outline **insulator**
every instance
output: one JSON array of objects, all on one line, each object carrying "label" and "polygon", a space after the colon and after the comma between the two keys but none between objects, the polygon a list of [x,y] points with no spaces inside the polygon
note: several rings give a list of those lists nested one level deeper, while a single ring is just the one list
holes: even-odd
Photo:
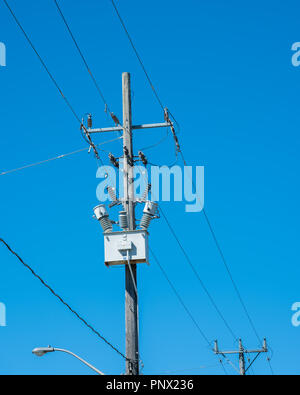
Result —
[{"label": "insulator", "polygon": [[125,211],[121,211],[119,214],[119,224],[122,230],[123,229],[128,229],[128,221],[127,212]]},{"label": "insulator", "polygon": [[109,156],[110,162],[117,168],[119,168],[119,164],[116,158],[110,153]]},{"label": "insulator", "polygon": [[101,225],[103,230],[105,233],[110,232],[113,230],[113,227],[108,214],[104,205],[100,205],[96,207],[95,206],[94,211],[95,215],[97,220],[99,221]]},{"label": "insulator", "polygon": [[110,114],[112,118],[115,123],[116,126],[120,125],[120,122],[116,115],[114,113],[110,113]]},{"label": "insulator", "polygon": [[144,213],[140,223],[140,227],[145,230],[149,229],[150,223],[153,217],[149,214],[148,213]]},{"label": "insulator", "polygon": [[139,155],[140,159],[143,163],[146,167],[148,163],[148,161],[146,157],[143,152],[139,151]]},{"label": "insulator", "polygon": [[88,123],[88,128],[90,128],[91,129],[93,125],[92,116],[90,113],[88,116],[87,125]]},{"label": "insulator", "polygon": [[109,215],[108,214],[105,206],[105,205],[102,204],[97,206],[93,209],[96,219],[99,220],[104,217]]},{"label": "insulator", "polygon": [[129,151],[127,147],[125,145],[124,150],[125,157],[127,158],[128,165],[129,164],[132,168],[133,164],[133,160],[131,156],[129,155]]},{"label": "insulator", "polygon": [[107,187],[108,192],[112,201],[117,201],[117,197],[115,193],[115,189],[109,186],[110,187]]},{"label": "insulator", "polygon": [[149,183],[146,188],[141,199],[143,201],[145,201],[148,197],[148,195],[151,190],[151,184]]},{"label": "insulator", "polygon": [[180,146],[179,141],[176,135],[176,132],[173,125],[172,124],[171,129],[174,139],[177,151],[180,152],[181,150]]},{"label": "insulator", "polygon": [[100,223],[105,234],[106,233],[111,232],[113,229],[112,223],[111,222],[108,216],[107,216],[100,218]]},{"label": "insulator", "polygon": [[164,118],[166,122],[169,122],[169,113],[167,108],[165,108],[164,111]]},{"label": "insulator", "polygon": [[154,202],[148,201],[147,200],[145,207],[143,211],[143,216],[140,224],[141,228],[147,230],[149,227],[151,221],[155,216],[157,212],[158,204]]},{"label": "insulator", "polygon": [[155,216],[156,212],[157,212],[158,204],[154,202],[148,201],[147,201],[143,212],[152,215],[150,216]]}]

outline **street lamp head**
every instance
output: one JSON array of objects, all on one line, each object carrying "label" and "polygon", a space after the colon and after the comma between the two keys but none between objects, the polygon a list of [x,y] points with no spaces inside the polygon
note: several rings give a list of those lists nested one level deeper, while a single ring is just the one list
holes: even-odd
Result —
[{"label": "street lamp head", "polygon": [[55,350],[55,349],[49,346],[50,347],[40,348],[36,348],[31,352],[35,355],[39,357],[41,357],[47,354],[48,353],[54,352]]}]

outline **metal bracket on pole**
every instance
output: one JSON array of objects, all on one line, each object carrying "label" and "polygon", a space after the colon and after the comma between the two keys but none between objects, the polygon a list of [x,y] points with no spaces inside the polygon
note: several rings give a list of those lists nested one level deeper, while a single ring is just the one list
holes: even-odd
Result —
[{"label": "metal bracket on pole", "polygon": [[[163,122],[165,123],[146,124],[138,125],[134,125],[132,126],[132,130],[140,130],[158,128],[171,127],[173,123],[169,122]],[[101,133],[114,132],[118,132],[123,131],[123,127],[122,126],[119,126],[115,127],[101,128],[93,129],[89,129],[87,130],[89,134]]]},{"label": "metal bracket on pole", "polygon": [[[220,355],[224,357],[227,355],[239,355],[240,369],[240,374],[242,375],[246,375],[246,373],[261,353],[267,353],[268,351],[267,342],[265,338],[264,340],[262,349],[252,350],[247,350],[243,347],[241,339],[239,341],[239,350],[233,351],[220,351],[218,346],[218,342],[216,340],[215,343],[214,352],[216,355]],[[250,364],[246,370],[245,363],[245,354],[258,354]]]}]

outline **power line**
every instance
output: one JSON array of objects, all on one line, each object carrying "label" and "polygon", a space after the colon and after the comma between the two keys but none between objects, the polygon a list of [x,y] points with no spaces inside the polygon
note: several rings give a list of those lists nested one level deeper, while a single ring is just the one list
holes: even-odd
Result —
[{"label": "power line", "polygon": [[248,369],[249,370],[252,372],[252,375],[255,375],[254,369],[252,365],[253,365],[254,361],[251,362],[251,355],[247,353],[246,353],[249,365],[246,371],[246,373]]},{"label": "power line", "polygon": [[57,156],[53,158],[48,159],[34,163],[22,166],[22,167],[17,168],[0,173],[0,177],[1,176],[24,170],[29,168],[37,166],[53,161],[67,157],[81,152],[89,150],[87,149],[89,148],[84,148],[70,153]]},{"label": "power line", "polygon": [[[262,344],[261,339],[256,328],[248,310],[244,301],[241,295],[241,293],[234,279],[226,259],[223,251],[217,237],[212,225],[206,212],[205,208],[202,210],[204,217],[212,236],[217,249],[221,257],[221,259],[224,265],[228,275],[232,283],[232,284],[244,311],[251,327],[254,333],[258,340],[259,344]],[[185,166],[187,166],[187,163],[183,154],[182,151],[180,153],[182,157]],[[193,187],[196,191],[195,185],[192,179],[191,179]],[[198,196],[196,197],[200,200]]]},{"label": "power line", "polygon": [[274,371],[272,367],[271,361],[273,357],[274,352],[273,351],[271,347],[269,345],[269,349],[271,352],[271,356],[268,355],[267,357],[267,361],[272,375],[275,375]]},{"label": "power line", "polygon": [[[214,241],[219,252],[228,274],[243,308],[249,322],[256,336],[260,344],[261,342],[260,337],[252,319],[235,281],[234,282],[233,276],[230,270],[219,242],[213,229],[205,210],[202,210],[204,214],[205,218],[213,237]],[[114,1],[115,0],[111,0],[111,2],[119,19],[128,38],[132,47],[143,70],[154,94],[161,108],[164,110],[164,106],[153,84],[149,74],[134,44],[133,40],[117,7]],[[182,157],[185,166],[188,166],[181,149],[179,151]],[[176,123],[178,123],[172,114],[170,114]],[[180,242],[179,244],[180,248],[182,249]]]},{"label": "power line", "polygon": [[125,359],[127,359],[123,353],[121,352],[115,347],[104,337],[96,330],[83,318],[74,310],[70,307],[70,305],[63,300],[41,277],[27,264],[26,264],[20,256],[1,238],[0,237],[0,242],[4,244],[9,251],[20,261],[22,265],[30,271],[34,277],[38,279],[42,284],[44,286],[75,316],[87,327],[102,340],[111,348],[115,351],[121,356]]},{"label": "power line", "polygon": [[270,358],[268,356],[267,361],[268,362],[271,373],[271,375],[275,375],[274,371],[272,367]]},{"label": "power line", "polygon": [[[238,338],[225,318],[221,311],[218,307],[214,299],[208,290],[196,269],[191,260],[187,252],[180,241],[173,227],[164,212],[161,206],[159,204],[159,210],[167,224],[168,227],[176,241],[183,253],[187,261],[193,272],[200,284],[205,293],[208,297],[215,310],[232,336],[234,340],[237,340]],[[155,200],[158,200],[158,196],[153,196]],[[144,175],[145,182],[146,181],[147,183],[147,181]]]},{"label": "power line", "polygon": [[[183,253],[188,263],[200,284],[202,288],[208,297],[211,303],[219,316],[230,333],[234,339],[234,341],[238,339],[231,327],[218,307],[214,299],[208,290],[203,281],[198,273],[189,256],[179,239],[173,227],[169,221],[163,210],[161,206],[159,204],[159,210],[166,222],[168,227],[176,241]],[[158,196],[153,196],[155,200],[158,200]],[[145,181],[147,182],[145,175],[144,177]],[[154,255],[154,257],[157,262],[157,259]],[[201,331],[202,332],[202,336],[203,336],[203,332]],[[170,284],[169,280],[168,281]]]},{"label": "power line", "polygon": [[[74,155],[78,153],[84,152],[89,150],[89,148],[84,148],[65,154],[59,155],[53,158],[48,159],[37,162],[20,167],[0,173],[0,177],[1,176],[9,174],[27,169],[33,167],[37,166],[53,161],[67,157]],[[115,141],[119,140],[120,138],[119,136],[118,138],[105,142],[96,145],[96,147]]]},{"label": "power line", "polygon": [[2,0],[8,9],[15,21],[18,26],[24,35],[29,44],[37,56],[42,65],[45,70],[58,91],[62,97],[75,118],[80,125],[82,131],[83,128],[85,134],[83,136],[90,146],[94,151],[96,159],[100,161],[103,164],[102,160],[99,156],[95,146],[91,139],[91,138],[77,113],[76,112],[70,102],[64,94],[58,83],[44,61],[32,42],[28,35],[25,31],[20,22],[6,0]]},{"label": "power line", "polygon": [[172,282],[169,278],[165,270],[161,264],[160,263],[157,257],[151,248],[149,246],[149,249],[153,257],[162,273],[169,284],[180,303],[192,321],[202,337],[208,345],[210,348],[211,344],[211,343],[208,338],[200,327],[190,311],[184,302],[179,293]]},{"label": "power line", "polygon": [[205,209],[203,209],[203,213],[206,221],[213,237],[215,243],[219,252],[229,277],[232,283],[239,300],[242,306],[250,324],[259,342],[260,343],[261,343],[261,339],[256,328],[248,310],[244,301],[241,295],[241,293],[234,279],[222,249],[219,242],[217,238],[214,230],[208,217]]},{"label": "power line", "polygon": [[[255,357],[249,364],[248,368],[246,369],[245,373],[247,373],[247,372],[250,368],[253,369],[252,366],[257,359],[258,359],[261,354],[262,353],[258,353]],[[249,355],[248,352],[247,355]]]},{"label": "power line", "polygon": [[[186,312],[197,329],[200,334],[207,344],[209,348],[210,350],[211,348],[211,343],[208,338],[200,327],[196,320],[187,306],[184,302],[179,293],[167,274],[165,270],[158,259],[156,255],[151,247],[149,247],[150,252],[157,264],[162,273],[169,284],[175,295]],[[223,355],[224,359],[229,363],[236,369],[235,367],[231,362],[231,361],[227,359],[225,355]],[[219,360],[226,375],[228,375],[224,365],[223,366],[222,360]]]},{"label": "power line", "polygon": [[237,341],[237,337],[233,330],[218,307],[214,299],[208,290],[203,281],[199,275],[188,254],[179,239],[173,227],[164,213],[160,205],[159,209],[161,213],[165,220],[172,234],[184,255],[188,263],[199,282],[201,286],[211,302],[217,313],[231,334],[235,341],[236,339]]},{"label": "power line", "polygon": [[99,94],[105,106],[105,108],[109,113],[111,115],[113,114],[110,110],[104,95],[93,73],[92,72],[90,67],[87,61],[85,56],[83,54],[82,50],[81,50],[77,41],[70,27],[70,26],[65,17],[60,6],[59,5],[57,0],[53,0],[63,21],[72,39],[87,70]]},{"label": "power line", "polygon": [[111,2],[119,19],[128,38],[133,49],[142,68],[144,72],[152,90],[158,101],[163,111],[164,107],[154,86],[151,79],[149,74],[146,69],[144,64],[135,46],[123,19],[122,18],[118,9],[114,1],[115,0],[111,0]]},{"label": "power line", "polygon": [[226,358],[228,357],[224,354],[220,355],[225,359],[223,360],[227,360],[226,361],[238,374],[240,373],[238,368],[236,367],[234,363],[233,364],[229,358]]},{"label": "power line", "polygon": [[25,31],[18,19],[6,0],[2,0],[8,9],[15,21],[18,26],[24,35],[29,44],[37,56],[43,67],[52,81],[64,100],[76,119],[81,125],[81,121],[79,117],[76,113],[74,109],[65,95],[64,95],[62,90],[53,75],[48,68],[46,64],[35,47],[28,35]]},{"label": "power line", "polygon": [[[39,54],[33,45],[31,41],[19,22],[15,15],[9,6],[6,0],[3,0],[6,5],[34,51],[38,57],[49,76],[62,96],[75,117],[81,123],[80,119],[76,113],[68,100],[64,95],[62,91],[56,81]],[[143,69],[153,91],[162,109],[165,109],[155,89],[147,71],[138,52],[137,51],[123,21],[113,0],[111,0],[112,3],[127,35],[139,61]],[[240,300],[243,305],[245,311],[253,329],[254,329],[259,340],[260,340],[257,332],[255,328],[252,320],[241,297],[241,295],[235,283],[231,274],[228,266],[224,258],[224,262],[229,275],[238,294]],[[172,228],[169,223],[169,226],[174,236],[189,262],[193,270],[200,282],[204,285],[192,263],[185,251],[177,236]],[[64,20],[73,40],[87,67],[89,72],[91,72],[86,61],[65,19],[56,0],[54,0]],[[214,233],[209,221],[208,222],[218,248],[222,256],[224,257],[223,253]],[[223,317],[224,322],[235,338],[236,338],[230,327],[228,325]],[[89,139],[88,143],[93,147],[95,147]],[[222,315],[216,305],[215,306],[222,318]],[[211,297],[206,288],[204,288],[211,299]],[[92,78],[94,78],[92,74],[90,73]],[[98,87],[96,80],[94,80]],[[208,220],[206,213],[205,216]],[[212,299],[210,300],[215,303]],[[106,105],[105,98],[104,100]]]},{"label": "power line", "polygon": [[220,361],[219,361],[226,376],[227,374],[228,376],[228,373],[224,365],[222,360],[220,358]]},{"label": "power line", "polygon": [[148,146],[140,148],[140,150],[144,151],[155,148],[160,145],[165,141],[166,141],[169,135],[169,132],[167,131],[166,135],[160,140],[156,143]]}]

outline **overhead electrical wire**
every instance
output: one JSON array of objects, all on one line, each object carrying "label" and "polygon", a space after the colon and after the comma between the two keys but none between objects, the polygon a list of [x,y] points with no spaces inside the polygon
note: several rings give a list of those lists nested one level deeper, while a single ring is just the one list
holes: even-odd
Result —
[{"label": "overhead electrical wire", "polygon": [[209,347],[211,346],[211,342],[205,334],[203,330],[201,329],[193,315],[184,302],[176,288],[172,282],[169,278],[165,270],[158,259],[156,255],[153,251],[151,247],[149,247],[150,252],[157,264],[162,273],[169,284],[180,303],[194,324],[200,334]]},{"label": "overhead electrical wire", "polygon": [[275,375],[274,371],[272,367],[270,358],[268,356],[267,361],[268,362],[271,373],[271,375],[275,376],[273,375]]},{"label": "overhead electrical wire", "polygon": [[[205,210],[202,210],[216,246],[221,256],[222,261],[225,266],[227,272],[234,287],[236,293],[246,315],[251,327],[260,343],[261,345],[261,339],[256,328],[248,310],[235,281],[227,263],[225,256],[211,224],[211,223]],[[119,11],[114,0],[110,0],[117,15],[133,49],[150,85],[151,88],[159,104],[164,112],[165,108],[159,96],[157,91],[154,86],[149,74],[141,57],[135,46],[133,40]],[[181,149],[179,151],[183,160],[185,166],[188,166]],[[171,113],[170,113],[175,122],[175,123],[179,124]],[[179,243],[179,244],[181,248],[181,244]]]},{"label": "overhead electrical wire", "polygon": [[225,354],[221,354],[221,355],[232,368],[239,374],[240,374],[240,371],[239,370],[235,365]]},{"label": "overhead electrical wire", "polygon": [[[26,169],[44,164],[50,162],[60,159],[68,157],[74,155],[78,153],[85,152],[89,150],[88,146],[87,148],[80,149],[66,154],[59,155],[55,157],[37,162],[13,169],[6,171],[1,172],[0,175],[1,176],[21,171]],[[102,145],[119,140],[122,137],[118,137],[118,138],[101,143],[96,145],[97,148]],[[99,149],[101,150],[99,151],[105,151],[103,150]]]},{"label": "overhead electrical wire", "polygon": [[[231,327],[219,308],[213,297],[204,283],[192,262],[192,261],[176,233],[174,229],[163,210],[161,206],[158,203],[159,210],[163,217],[168,227],[180,248],[184,255],[186,260],[200,284],[205,293],[208,297],[217,314],[223,322],[225,326],[235,341],[237,341],[238,338]],[[158,201],[158,196],[154,196],[152,191],[152,195],[155,201]],[[141,173],[144,178],[147,184],[147,180],[142,171]],[[154,255],[154,257],[157,262],[157,259]]]},{"label": "overhead electrical wire", "polygon": [[[212,341],[210,341],[204,332],[200,327],[195,318],[185,303],[180,295],[180,294],[173,283],[170,279],[166,271],[161,264],[159,260],[151,247],[149,247],[150,252],[157,264],[163,275],[167,281],[176,297],[197,329],[201,336],[207,344],[209,349],[213,351],[211,348]],[[219,360],[226,375],[228,375],[228,374],[222,362],[222,360]],[[221,356],[236,369],[234,365],[227,359],[225,355]],[[216,357],[218,358],[217,354]]]},{"label": "overhead electrical wire", "polygon": [[166,135],[159,141],[157,143],[149,145],[150,146],[143,147],[139,149],[142,151],[144,151],[155,148],[160,145],[165,141],[166,141],[169,135],[169,132],[167,131]]},{"label": "overhead electrical wire", "polygon": [[111,111],[109,106],[103,93],[100,87],[100,86],[91,70],[91,69],[77,41],[63,12],[57,0],[53,0],[64,23],[76,47],[91,78],[103,102],[105,106],[105,110],[107,110],[112,117],[114,115]]},{"label": "overhead electrical wire", "polygon": [[97,160],[99,160],[103,164],[102,160],[99,156],[94,144],[91,139],[85,127],[82,123],[82,121],[76,112],[68,99],[64,94],[60,86],[47,66],[45,62],[39,53],[31,40],[12,9],[6,0],[2,0],[8,9],[13,18],[25,37],[27,41],[37,56],[40,62],[53,83],[58,91],[62,97],[75,118],[80,125],[81,130],[84,129],[85,133],[85,140],[86,138],[88,143],[93,149]]},{"label": "overhead electrical wire", "polygon": [[[152,255],[162,273],[172,289],[175,295],[186,312],[196,327],[202,337],[208,345],[209,349],[211,349],[211,342],[200,327],[196,320],[187,306],[184,302],[179,293],[170,279],[167,274],[165,270],[159,261],[156,255],[151,247],[149,247],[150,252]],[[217,306],[213,298],[204,284],[196,270],[193,265],[186,252],[183,248],[181,244],[180,244],[185,256],[193,269],[197,273],[197,277],[200,283],[223,322],[228,329],[235,340],[237,340],[237,338],[230,326]],[[165,218],[167,223],[171,230],[174,234],[177,240],[177,237],[172,227],[164,213],[161,207],[159,206],[160,211]],[[224,372],[226,371],[223,365]]]},{"label": "overhead electrical wire", "polygon": [[[168,227],[180,248],[184,255],[188,263],[200,284],[205,293],[208,297],[212,305],[216,311],[218,315],[223,322],[225,326],[235,341],[237,341],[238,338],[231,327],[219,308],[213,297],[207,288],[204,283],[192,262],[187,252],[180,241],[175,231],[163,210],[161,206],[158,203],[159,210],[165,220]],[[143,176],[147,185],[148,181],[142,171],[141,173]],[[152,195],[155,201],[158,201],[158,196],[154,196],[152,191]],[[157,259],[154,255],[154,257],[157,262]]]},{"label": "overhead electrical wire", "polygon": [[163,111],[164,107],[154,86],[151,79],[149,74],[146,69],[141,57],[138,52],[130,35],[128,30],[127,29],[124,21],[121,16],[117,7],[114,0],[110,0],[120,21],[126,34],[135,53],[144,72],[153,92],[157,99]]},{"label": "overhead electrical wire", "polygon": [[[217,314],[220,318],[231,335],[236,342],[238,338],[231,327],[219,308],[213,297],[204,283],[192,262],[192,261],[187,252],[180,241],[174,229],[163,210],[161,206],[162,205],[158,205],[160,213],[161,213],[168,227],[180,248],[184,255],[186,260],[200,284],[205,293],[208,297]],[[154,196],[152,191],[152,195],[155,201],[158,201],[158,196]],[[147,184],[147,180],[142,171],[141,173],[144,178]],[[157,261],[157,258],[154,259]]]},{"label": "overhead electrical wire", "polygon": [[254,364],[254,362],[258,359],[261,354],[262,353],[258,353],[254,358],[249,364],[249,365],[246,370],[245,373],[247,373],[247,371],[251,369],[253,364]]},{"label": "overhead electrical wire", "polygon": [[[58,84],[44,62],[13,12],[6,0],[3,0],[16,22],[25,36],[30,45],[38,57],[44,68],[75,117],[78,122],[82,125],[82,123],[69,101],[64,95]],[[129,40],[145,74],[153,92],[157,99],[163,111],[164,107],[153,84],[142,60],[137,50],[122,18],[116,6],[115,2],[111,0],[114,8],[127,35]],[[243,301],[240,293],[234,281],[226,261],[222,250],[211,225],[205,212],[204,213],[215,242],[222,257],[223,263],[224,263],[237,292],[239,296],[240,301],[243,305],[245,311],[253,329],[254,329],[259,340],[260,339],[249,314]],[[60,8],[58,2],[54,0],[57,7],[80,54],[90,75],[96,86],[98,91],[101,96],[106,107],[111,114],[108,105],[98,84],[90,69],[86,60]],[[203,284],[196,270],[179,240],[176,234],[167,219],[163,214],[174,236],[192,268],[199,281]],[[80,150],[72,153],[35,164],[36,165],[52,160],[58,159],[84,150]],[[203,336],[210,346],[210,343],[195,321],[195,323]],[[223,316],[224,322],[235,338],[236,337]],[[183,302],[179,294],[178,295],[179,299],[190,316],[190,313]],[[112,348],[125,358],[125,356],[107,342]],[[181,150],[180,153],[186,166],[187,165]],[[174,289],[172,283],[168,280],[176,294],[178,292]],[[20,257],[11,250],[9,250],[20,259]],[[218,312],[222,315],[216,305],[215,306]],[[177,124],[178,124],[175,118],[170,114]],[[0,240],[10,249],[2,239]],[[31,167],[35,165],[30,165],[23,168]],[[15,171],[22,170],[22,168],[14,170]],[[43,280],[37,276],[35,277],[39,278],[43,283]],[[85,324],[86,322],[78,316]],[[78,313],[76,313],[71,310],[75,315]],[[204,287],[204,289],[208,292],[204,285]],[[210,294],[207,295],[211,298]],[[54,295],[59,298],[55,293]],[[165,275],[167,274],[163,271]]]},{"label": "overhead electrical wire", "polygon": [[63,92],[53,75],[48,68],[46,64],[37,50],[26,32],[19,21],[14,12],[6,0],[2,0],[8,9],[15,21],[18,26],[24,35],[29,44],[37,56],[43,67],[52,81],[64,100],[69,108],[73,114],[76,120],[81,124],[81,121],[79,117],[76,113],[73,107]]},{"label": "overhead electrical wire", "polygon": [[[269,345],[269,352],[267,356],[267,361],[269,365],[270,370],[272,375],[275,375],[274,372],[271,362],[272,359],[274,354],[273,350]],[[270,357],[270,353],[271,351],[271,355]]]},{"label": "overhead electrical wire", "polygon": [[164,212],[161,206],[159,206],[160,213],[161,213],[167,224],[172,234],[180,248],[193,272],[200,284],[202,288],[208,297],[210,301],[217,313],[232,336],[234,340],[237,340],[238,338],[231,327],[219,308],[216,303],[214,299],[208,290],[200,276],[191,259],[188,254],[183,245],[180,241],[173,227]]},{"label": "overhead electrical wire", "polygon": [[69,153],[67,154],[60,155],[53,158],[48,159],[34,163],[22,166],[11,170],[5,171],[0,173],[0,177],[1,176],[17,172],[33,167],[37,166],[53,161],[67,157],[78,153],[83,152],[88,150],[88,148],[84,148],[84,149],[77,150]]},{"label": "overhead electrical wire", "polygon": [[[111,0],[112,5],[124,30],[132,47],[133,51],[134,51],[139,62],[142,68],[150,86],[163,112],[165,108],[156,90],[148,72],[136,47],[134,43],[122,17],[121,16],[119,11],[116,5],[114,0]],[[163,142],[165,138],[162,139],[162,140],[155,144],[149,147],[144,148],[144,150],[152,148],[159,145]],[[174,119],[176,123],[178,122]],[[168,136],[168,131],[167,134]]]},{"label": "overhead electrical wire", "polygon": [[[240,291],[235,280],[234,279],[226,259],[223,251],[217,237],[210,220],[204,207],[203,207],[202,211],[206,222],[213,238],[215,244],[228,275],[233,286],[236,294],[244,311],[250,325],[254,333],[258,340],[259,344],[263,343],[262,342],[255,325],[252,319],[245,303],[243,299]],[[184,163],[184,165],[187,166],[187,162],[186,162],[182,152],[181,153]],[[192,179],[191,180],[194,188],[196,191],[195,185]],[[200,198],[197,196],[198,200]]]},{"label": "overhead electrical wire", "polygon": [[75,316],[87,327],[103,341],[111,348],[126,360],[127,360],[126,356],[114,346],[91,325],[74,310],[68,303],[64,301],[64,299],[57,294],[32,268],[27,264],[24,261],[2,238],[0,238],[0,241],[9,251],[12,254],[20,261],[22,265],[30,271],[35,278],[39,280],[42,284],[44,286]]},{"label": "overhead electrical wire", "polygon": [[227,374],[228,376],[228,373],[224,365],[222,360],[220,359],[219,361],[226,376]]}]

